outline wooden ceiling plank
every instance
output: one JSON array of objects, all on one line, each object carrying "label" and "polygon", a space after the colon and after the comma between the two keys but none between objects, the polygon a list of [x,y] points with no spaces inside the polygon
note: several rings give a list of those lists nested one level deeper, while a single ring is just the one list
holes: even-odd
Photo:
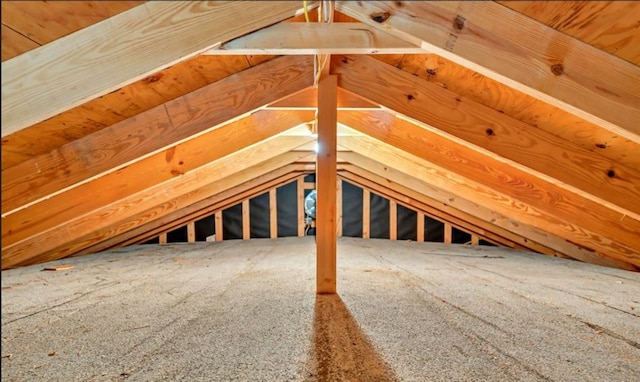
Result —
[{"label": "wooden ceiling plank", "polygon": [[640,67],[570,37],[554,29],[494,2],[453,1],[449,2],[381,1],[336,1],[336,9],[367,24],[377,27],[406,40],[421,45],[424,49],[449,59],[518,90],[549,103],[636,142],[640,142],[640,126],[637,122],[640,118]]},{"label": "wooden ceiling plank", "polygon": [[[79,139],[119,122],[229,76],[250,67],[243,56],[230,56],[218,57],[208,56],[198,56],[189,60],[179,63],[115,91],[95,99],[3,138],[1,147],[15,149],[34,157],[47,153],[71,141]],[[3,170],[24,161],[9,155],[1,156]]]},{"label": "wooden ceiling plank", "polygon": [[[583,119],[528,95],[503,85],[503,84],[435,54],[425,54],[421,55],[405,55],[398,68],[439,86],[517,119],[533,127],[557,136],[614,161],[636,169],[640,169],[640,144],[634,142],[588,122]],[[380,55],[373,58],[380,59]]]},{"label": "wooden ceiling plank", "polygon": [[16,209],[87,180],[126,165],[220,124],[312,85],[313,64],[310,57],[291,56],[278,58],[246,70],[204,87],[99,131],[84,138],[73,141],[57,149],[2,171],[2,211],[4,216]]},{"label": "wooden ceiling plank", "polygon": [[2,2],[1,9],[2,23],[8,25],[13,29],[30,38],[39,45],[43,45],[64,36],[113,16],[143,3],[143,1],[54,1],[39,0],[41,1],[10,1]]},{"label": "wooden ceiling plank", "polygon": [[[425,123],[450,134],[571,186],[585,197],[595,196],[623,215],[640,215],[640,171],[615,162],[600,155],[492,109],[436,85],[371,58],[362,56],[344,56],[335,60],[332,71],[340,75],[340,86],[354,93],[364,95],[369,99],[402,114]],[[385,119],[388,113],[381,111],[359,115],[370,120]]]},{"label": "wooden ceiling plank", "polygon": [[502,5],[506,6],[562,32],[631,62],[640,66],[640,36],[638,32],[638,14],[640,14],[640,4],[636,1],[525,1],[519,0],[515,1],[497,1]]},{"label": "wooden ceiling plank", "polygon": [[[370,146],[381,145],[406,160],[424,161],[458,177],[460,192],[464,190],[467,194],[462,196],[491,207],[496,211],[550,233],[561,236],[586,248],[593,249],[613,258],[640,266],[640,243],[637,239],[637,234],[640,230],[640,222],[620,215],[598,204],[566,191],[556,185],[542,180],[499,161],[489,156],[452,141],[440,135],[391,116],[387,124],[382,120],[362,119],[358,112],[338,112],[338,121],[374,138],[370,140],[361,140]],[[347,145],[348,139],[364,137],[342,137],[341,145],[355,151],[353,144]],[[434,178],[425,174],[425,181],[433,182]],[[356,146],[360,153],[366,148]],[[372,151],[376,156],[380,152]]]},{"label": "wooden ceiling plank", "polygon": [[394,184],[399,184],[436,201],[444,206],[444,210],[454,215],[458,210],[500,227],[517,235],[576,259],[596,264],[631,270],[640,270],[636,256],[635,265],[628,261],[610,257],[580,246],[561,237],[563,233],[559,230],[550,233],[548,227],[537,227],[527,215],[530,214],[545,223],[544,215],[533,209],[513,208],[518,203],[486,187],[422,159],[369,137],[339,137],[340,144],[353,149],[352,153],[340,153],[348,162],[379,176],[383,177]]},{"label": "wooden ceiling plank", "polygon": [[[41,201],[31,206],[4,217],[1,228],[4,247],[90,212],[112,202],[126,197],[185,174],[247,147],[265,140],[315,118],[314,113],[310,111],[295,112],[267,111],[263,110],[187,141],[173,146],[114,172],[110,173]],[[291,141],[296,142],[297,137],[288,137],[279,140],[284,144]]]},{"label": "wooden ceiling plank", "polygon": [[[282,137],[286,143],[278,139],[271,139],[224,157],[198,169],[122,199],[116,200],[91,212],[66,221],[59,225],[38,233],[11,245],[2,247],[2,268],[12,267],[27,262],[48,261],[65,257],[71,254],[130,229],[130,224],[140,225],[171,212],[190,205],[224,190],[213,182],[224,179],[229,188],[242,183],[252,178],[294,162],[308,156],[307,152],[288,152],[296,147],[311,141],[313,137]],[[98,234],[103,228],[117,226],[104,235]],[[145,216],[135,221],[127,220],[131,217],[141,213]],[[126,220],[128,225],[118,224]],[[179,203],[174,199],[182,197]]]},{"label": "wooden ceiling plank", "polygon": [[356,22],[322,23],[291,22],[276,24],[224,43],[220,46],[206,51],[202,54],[219,55],[297,55],[350,54],[376,54],[425,53],[422,48],[385,32],[377,28],[361,23]]},{"label": "wooden ceiling plank", "polygon": [[282,1],[274,2],[155,2],[148,2],[2,63],[2,138],[8,135],[133,82],[169,66],[199,54],[220,43],[283,20],[296,14],[302,5],[297,2]]},{"label": "wooden ceiling plank", "polygon": [[[36,48],[40,46],[38,43],[28,38],[22,34],[7,26],[3,23],[1,26],[1,60],[4,61],[17,56],[25,52]],[[6,1],[1,3],[3,8],[4,8]]]}]

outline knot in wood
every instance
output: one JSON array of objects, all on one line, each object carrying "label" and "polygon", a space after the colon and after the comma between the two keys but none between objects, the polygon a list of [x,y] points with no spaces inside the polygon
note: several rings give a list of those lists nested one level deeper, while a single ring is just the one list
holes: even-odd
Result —
[{"label": "knot in wood", "polygon": [[455,19],[453,24],[454,28],[458,31],[460,31],[464,28],[466,20],[466,19],[458,15],[457,15]]},{"label": "knot in wood", "polygon": [[371,19],[376,22],[378,23],[382,23],[386,21],[390,16],[390,13],[386,12],[377,12],[379,13],[374,13],[370,15]]},{"label": "knot in wood", "polygon": [[564,72],[564,68],[562,64],[555,64],[551,66],[551,71],[555,76],[562,75]]}]

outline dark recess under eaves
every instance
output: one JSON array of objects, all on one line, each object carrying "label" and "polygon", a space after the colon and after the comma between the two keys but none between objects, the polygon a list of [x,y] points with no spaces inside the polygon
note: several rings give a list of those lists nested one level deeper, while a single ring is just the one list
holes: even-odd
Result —
[{"label": "dark recess under eaves", "polygon": [[[342,235],[348,237],[362,237],[363,200],[362,202],[363,190],[359,187],[343,180],[342,193]],[[278,237],[298,236],[297,219],[297,185],[295,181],[276,188]],[[249,200],[250,216],[250,238],[270,238],[269,199],[267,192]],[[389,223],[389,200],[372,192],[370,196],[370,237],[385,239],[390,238]],[[398,204],[397,209],[397,240],[417,240],[417,212]],[[223,240],[242,239],[242,203],[238,204],[224,210],[222,214],[223,222]],[[425,241],[444,242],[444,223],[425,215]],[[215,234],[213,214],[195,222],[196,241],[205,241],[207,237]],[[187,227],[183,226],[168,233],[167,242],[187,242]],[[452,242],[460,244],[467,243],[471,240],[471,235],[454,227],[452,231]],[[315,174],[310,174],[305,177],[305,182],[315,182]],[[313,236],[316,230],[310,229],[306,233]],[[158,243],[157,237],[146,243]],[[481,239],[481,245],[492,245]],[[305,196],[311,191],[306,190]]]}]

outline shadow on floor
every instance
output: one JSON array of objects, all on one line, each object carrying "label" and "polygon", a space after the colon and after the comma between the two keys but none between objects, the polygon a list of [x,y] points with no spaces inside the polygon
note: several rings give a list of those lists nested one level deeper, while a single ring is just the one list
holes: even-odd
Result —
[{"label": "shadow on floor", "polygon": [[304,381],[369,381],[392,382],[398,381],[397,377],[379,354],[363,332],[338,294],[316,295],[314,319],[314,330],[310,361],[307,367],[307,375]]}]

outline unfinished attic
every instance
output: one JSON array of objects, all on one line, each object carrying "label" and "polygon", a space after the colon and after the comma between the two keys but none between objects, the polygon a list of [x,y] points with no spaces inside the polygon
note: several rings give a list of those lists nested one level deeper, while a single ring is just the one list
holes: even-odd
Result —
[{"label": "unfinished attic", "polygon": [[59,381],[174,380],[199,381],[510,381],[633,381],[640,377],[640,7],[637,1],[2,1],[2,381]]}]

